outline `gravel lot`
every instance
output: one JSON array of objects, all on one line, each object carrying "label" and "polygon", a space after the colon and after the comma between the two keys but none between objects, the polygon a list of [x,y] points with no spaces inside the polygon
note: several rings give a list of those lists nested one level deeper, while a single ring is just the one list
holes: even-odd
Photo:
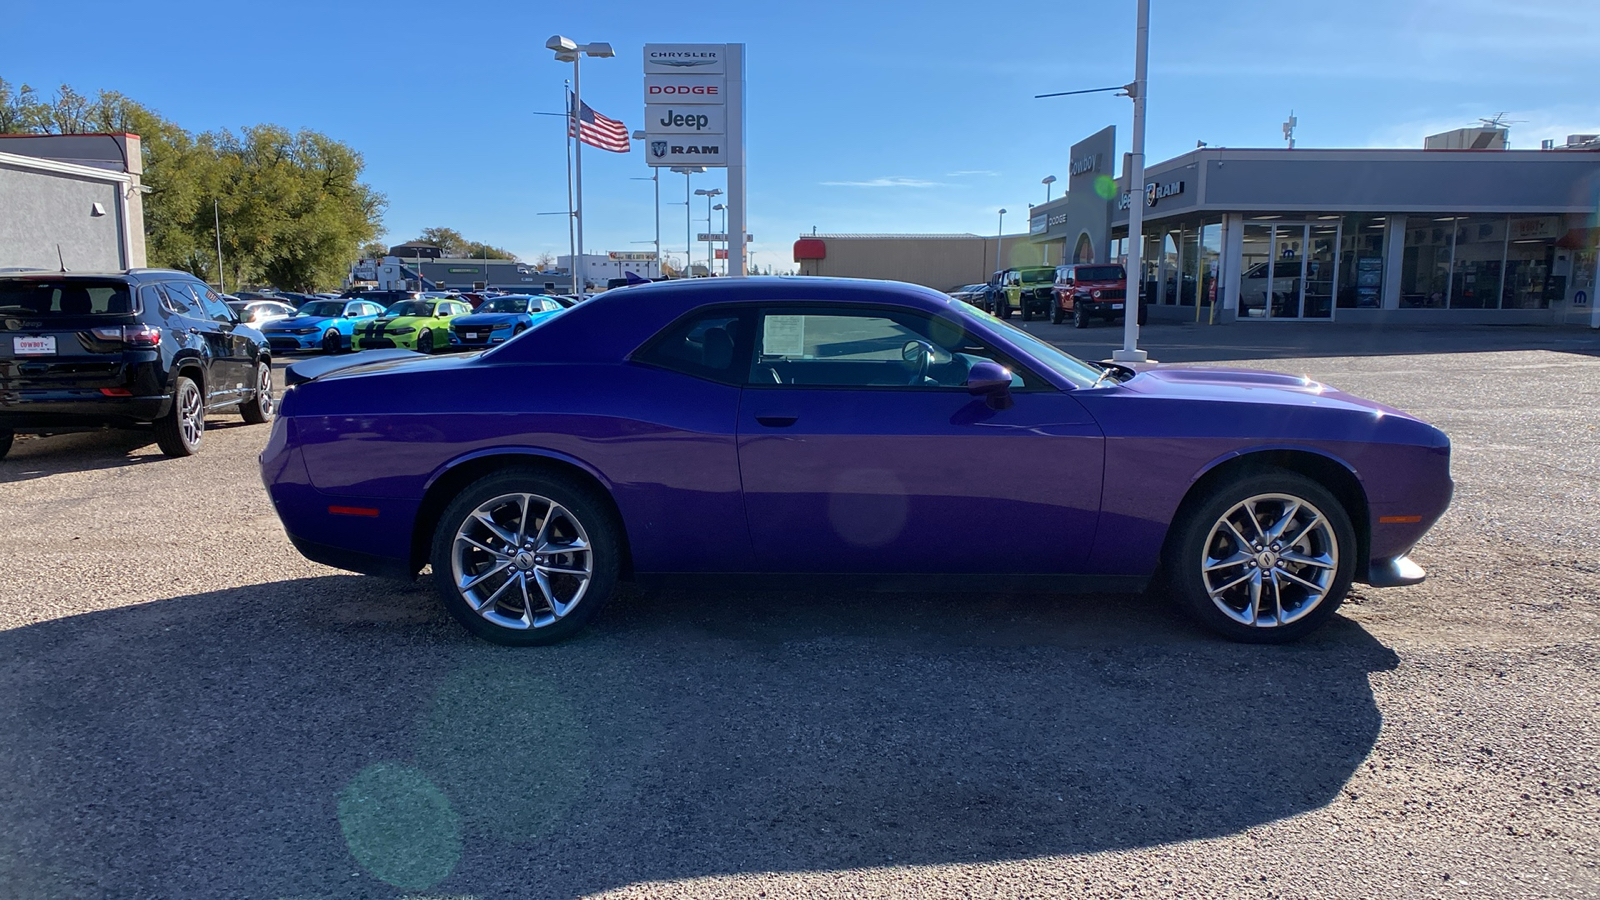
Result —
[{"label": "gravel lot", "polygon": [[[447,619],[426,587],[343,574],[304,561],[287,544],[259,483],[255,460],[267,429],[216,418],[200,457],[166,461],[144,434],[96,434],[22,440],[0,469],[0,544],[9,565],[0,592],[0,897],[483,897],[574,896],[1598,897],[1600,882],[1600,340],[1581,330],[1452,329],[1421,338],[1278,326],[1294,357],[1266,360],[1244,328],[1153,327],[1147,334],[1161,359],[1234,359],[1311,376],[1420,414],[1453,436],[1456,503],[1413,556],[1431,572],[1423,586],[1355,593],[1332,625],[1296,647],[1221,644],[1148,596],[1071,597],[624,593],[581,639],[559,647],[513,652],[474,641]],[[1102,356],[1118,333],[1034,325],[1048,336]]]}]

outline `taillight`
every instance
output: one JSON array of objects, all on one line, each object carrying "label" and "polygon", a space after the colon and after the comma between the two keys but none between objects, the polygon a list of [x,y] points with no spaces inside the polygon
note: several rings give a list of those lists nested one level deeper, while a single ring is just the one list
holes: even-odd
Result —
[{"label": "taillight", "polygon": [[134,326],[104,326],[91,329],[91,333],[100,340],[125,343],[131,347],[146,349],[158,347],[160,343],[160,331],[152,326],[142,324]]}]

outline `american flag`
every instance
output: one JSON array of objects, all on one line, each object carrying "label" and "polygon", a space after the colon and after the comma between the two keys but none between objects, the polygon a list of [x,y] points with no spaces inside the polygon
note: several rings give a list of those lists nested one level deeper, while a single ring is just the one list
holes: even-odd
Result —
[{"label": "american flag", "polygon": [[621,121],[611,119],[594,111],[587,103],[581,103],[581,108],[577,116],[577,128],[574,127],[573,117],[569,116],[568,137],[577,136],[582,142],[603,150],[620,153],[629,153],[631,148],[628,129]]}]

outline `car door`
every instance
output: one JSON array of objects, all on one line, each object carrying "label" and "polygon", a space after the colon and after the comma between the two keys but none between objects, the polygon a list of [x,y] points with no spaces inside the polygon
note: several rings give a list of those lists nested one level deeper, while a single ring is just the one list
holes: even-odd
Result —
[{"label": "car door", "polygon": [[[762,307],[753,332],[756,344],[739,411],[738,448],[747,513],[756,560],[764,570],[783,572],[927,573],[1073,573],[1086,561],[1098,522],[1104,447],[1103,434],[1080,403],[953,324],[905,309],[789,305]],[[965,391],[966,372],[983,359],[1002,363],[1015,372],[1012,408],[997,411]],[[934,351],[926,369],[904,354],[912,341]]]},{"label": "car door", "polygon": [[199,297],[186,282],[173,281],[160,284],[166,308],[175,314],[176,322],[168,321],[182,330],[184,343],[197,352],[201,360],[208,405],[217,405],[237,396],[233,373],[228,362],[232,350],[231,335],[221,330],[204,307]]},{"label": "car door", "polygon": [[256,338],[258,331],[248,326],[241,326],[239,319],[216,292],[202,283],[189,282],[188,287],[198,297],[211,325],[220,336],[219,344],[225,348],[225,354],[218,359],[223,369],[227,391],[218,400],[224,402],[240,399],[252,392],[256,383],[255,361],[260,351],[260,345]]}]

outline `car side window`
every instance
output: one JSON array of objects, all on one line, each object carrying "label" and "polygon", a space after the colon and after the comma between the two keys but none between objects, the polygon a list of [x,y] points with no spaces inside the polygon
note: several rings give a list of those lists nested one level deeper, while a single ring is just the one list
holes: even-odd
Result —
[{"label": "car side window", "polygon": [[155,313],[159,308],[170,312],[177,311],[168,304],[157,286],[152,284],[146,284],[139,288],[139,299],[142,309],[148,313]]},{"label": "car side window", "polygon": [[749,351],[750,336],[747,324],[750,315],[736,310],[721,310],[682,320],[669,326],[641,347],[632,357],[634,361],[705,379],[727,384],[742,383]]},{"label": "car side window", "polygon": [[963,389],[973,364],[994,360],[1013,371],[1013,388],[1030,386],[1011,364],[952,319],[934,318],[907,311],[773,309],[762,312],[755,335],[756,345],[748,377],[749,385],[854,388]]},{"label": "car side window", "polygon": [[215,292],[205,286],[196,284],[184,285],[199,298],[200,304],[205,311],[206,316],[216,321],[225,323],[234,321],[235,317],[232,312]]},{"label": "car side window", "polygon": [[187,315],[195,315],[199,307],[197,299],[185,284],[173,282],[161,284],[165,300],[165,306],[171,311]]}]

